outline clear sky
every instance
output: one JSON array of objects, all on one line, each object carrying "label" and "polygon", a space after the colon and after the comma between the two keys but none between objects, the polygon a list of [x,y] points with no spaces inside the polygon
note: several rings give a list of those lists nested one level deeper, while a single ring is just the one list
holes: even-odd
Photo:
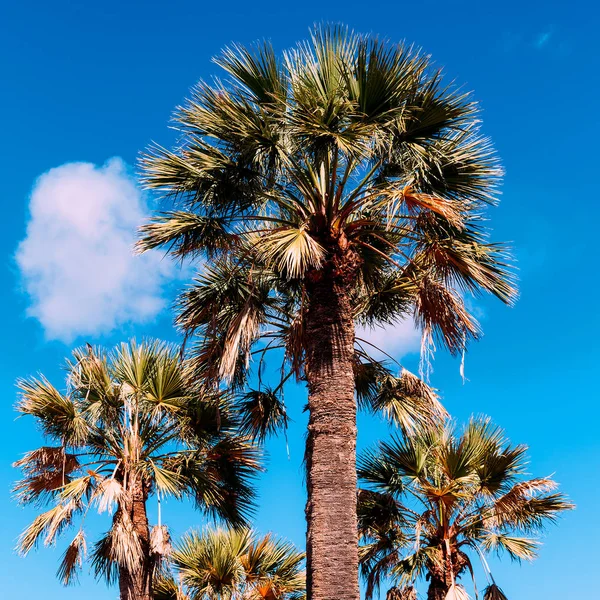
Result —
[{"label": "clear sky", "polygon": [[[484,110],[484,131],[492,137],[507,169],[501,206],[490,213],[495,239],[512,241],[518,259],[521,297],[513,310],[487,298],[476,305],[486,336],[471,348],[466,361],[467,384],[462,385],[457,361],[439,353],[432,378],[450,412],[463,421],[475,412],[490,415],[516,443],[529,443],[533,475],[554,475],[579,508],[549,530],[539,561],[521,566],[493,563],[496,578],[511,600],[590,598],[589,574],[600,562],[598,499],[600,472],[599,409],[597,388],[599,349],[597,222],[600,218],[598,191],[593,179],[598,170],[599,94],[598,8],[591,2],[374,2],[370,3],[305,1],[300,3],[155,1],[54,2],[5,0],[0,7],[0,116],[3,229],[0,246],[3,287],[0,316],[4,349],[0,363],[0,528],[0,588],[6,598],[106,600],[118,594],[84,575],[79,587],[62,589],[54,576],[61,549],[42,549],[21,560],[12,551],[17,534],[34,514],[11,503],[12,462],[40,442],[31,422],[14,420],[15,378],[42,371],[60,385],[60,365],[72,346],[85,341],[110,345],[134,335],[176,339],[168,306],[184,279],[159,254],[132,260],[128,250],[134,225],[146,214],[152,199],[142,196],[129,174],[139,152],[153,139],[168,145],[174,137],[166,128],[170,113],[196,81],[217,72],[209,59],[228,43],[268,38],[281,50],[304,38],[313,22],[342,21],[355,29],[421,45],[450,76],[474,91]],[[273,530],[302,545],[304,529],[301,462],[304,431],[304,390],[292,389],[286,398],[293,418],[289,461],[283,439],[269,444],[268,471],[261,477],[256,525],[261,531]],[[416,369],[418,340],[408,326],[377,337],[411,369]],[[176,535],[205,521],[188,507],[170,501],[163,514]],[[361,419],[359,443],[363,448],[385,431],[379,422]],[[92,527],[107,528],[100,520]]]}]

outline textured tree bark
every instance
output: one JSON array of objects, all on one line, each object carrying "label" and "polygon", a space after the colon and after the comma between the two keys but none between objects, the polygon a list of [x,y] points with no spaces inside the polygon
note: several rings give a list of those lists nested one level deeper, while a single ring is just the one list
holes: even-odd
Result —
[{"label": "textured tree bark", "polygon": [[152,573],[150,551],[150,535],[146,509],[146,494],[141,484],[132,488],[132,499],[124,508],[128,513],[141,545],[142,559],[138,569],[130,570],[124,567],[119,567],[119,578],[120,600],[152,600]]},{"label": "textured tree bark", "polygon": [[427,600],[445,600],[446,596],[448,592],[449,588],[443,580],[438,578],[432,577],[429,584],[427,596]]},{"label": "textured tree bark", "polygon": [[307,528],[307,600],[359,600],[357,523],[356,510],[356,404],[354,396],[354,326],[352,310],[346,286],[342,278],[321,272],[308,286],[308,306],[305,320],[306,374],[308,383],[310,412],[306,453],[308,499],[306,508]]},{"label": "textured tree bark", "polygon": [[429,582],[427,600],[445,600],[446,597],[453,583],[457,581],[460,575],[469,563],[469,559],[464,553],[454,546],[450,546],[450,554],[442,547],[439,551],[439,561],[435,564],[429,564]]}]

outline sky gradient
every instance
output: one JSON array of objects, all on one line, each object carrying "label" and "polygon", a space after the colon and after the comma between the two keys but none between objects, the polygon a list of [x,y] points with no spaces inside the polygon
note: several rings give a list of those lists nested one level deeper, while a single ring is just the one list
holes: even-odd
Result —
[{"label": "sky gradient", "polygon": [[[478,2],[374,3],[335,2],[269,3],[132,2],[62,2],[3,2],[0,11],[0,56],[4,88],[0,98],[3,158],[0,163],[4,233],[0,241],[4,287],[0,316],[4,342],[0,373],[0,430],[1,587],[6,598],[109,600],[118,593],[84,575],[79,586],[63,589],[54,576],[62,548],[41,549],[22,560],[14,554],[14,540],[35,512],[15,506],[9,490],[17,474],[9,465],[40,441],[31,421],[15,420],[16,378],[42,372],[59,386],[62,381],[61,365],[73,346],[87,341],[109,346],[135,335],[177,340],[168,306],[187,277],[159,253],[133,259],[128,251],[136,225],[155,204],[136,187],[134,168],[138,154],[152,139],[168,146],[175,139],[167,124],[172,111],[196,81],[218,73],[210,59],[226,45],[269,38],[279,51],[305,38],[314,22],[344,22],[355,30],[421,46],[448,74],[482,102],[485,133],[492,138],[506,170],[501,205],[489,212],[494,240],[511,241],[518,262],[521,298],[512,310],[486,297],[475,305],[486,335],[466,355],[466,384],[460,378],[458,361],[438,352],[431,380],[447,408],[460,422],[483,413],[505,428],[512,442],[530,445],[530,472],[536,476],[553,475],[578,507],[549,530],[538,561],[521,566],[493,561],[494,574],[510,600],[558,600],[591,597],[581,566],[600,563],[600,526],[596,513],[600,474],[599,408],[597,387],[599,330],[596,225],[600,216],[597,188],[588,177],[598,170],[597,138],[600,133],[597,28],[599,9],[590,2],[506,2],[490,7]],[[288,435],[290,458],[282,438],[269,443],[268,471],[260,478],[256,528],[283,535],[302,546],[304,533],[302,469],[305,390],[293,387],[286,396],[293,423]],[[377,338],[412,371],[418,367],[418,338],[408,324]],[[162,515],[177,536],[206,520],[186,505],[168,502]],[[387,431],[380,422],[362,416],[358,444],[364,448]],[[106,514],[91,524],[99,532],[107,528]]]}]

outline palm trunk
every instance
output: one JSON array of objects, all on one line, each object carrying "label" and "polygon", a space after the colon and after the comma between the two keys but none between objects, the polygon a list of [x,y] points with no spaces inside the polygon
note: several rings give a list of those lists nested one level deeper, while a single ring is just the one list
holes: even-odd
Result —
[{"label": "palm trunk", "polygon": [[146,494],[141,484],[132,488],[132,499],[125,508],[128,513],[141,546],[142,554],[142,561],[137,569],[131,570],[122,565],[119,569],[119,578],[120,600],[152,600],[152,579],[150,549],[150,535],[146,509]]},{"label": "palm trunk", "polygon": [[440,561],[434,566],[429,567],[429,582],[427,600],[445,600],[448,592],[465,568],[468,563],[468,557],[461,551],[454,547],[452,547],[449,555],[444,548],[440,552]]},{"label": "palm trunk", "polygon": [[427,600],[445,600],[447,594],[449,590],[449,588],[444,581],[438,578],[431,578],[428,589]]},{"label": "palm trunk", "polygon": [[308,286],[309,298],[305,322],[306,374],[308,383],[310,412],[306,452],[308,500],[306,508],[307,526],[307,600],[359,600],[357,523],[356,508],[356,404],[354,396],[354,326],[352,310],[346,285],[321,271]]}]

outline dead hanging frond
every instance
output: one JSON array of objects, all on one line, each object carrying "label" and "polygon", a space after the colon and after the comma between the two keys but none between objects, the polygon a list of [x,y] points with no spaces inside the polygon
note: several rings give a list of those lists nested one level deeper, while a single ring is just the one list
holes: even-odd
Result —
[{"label": "dead hanging frond", "polygon": [[69,502],[59,504],[35,518],[31,524],[21,535],[18,540],[17,547],[20,554],[25,555],[38,544],[39,540],[43,538],[44,545],[48,546],[53,544],[60,533],[71,524],[74,513],[80,508],[74,500],[67,501]]},{"label": "dead hanging frond", "polygon": [[304,319],[301,311],[298,311],[287,327],[284,338],[285,342],[285,360],[289,365],[291,371],[298,382],[303,377],[304,371],[305,341],[305,334]]},{"label": "dead hanging frond", "polygon": [[386,595],[386,600],[417,600],[417,594],[416,589],[412,586],[408,586],[400,588],[396,587],[393,587],[389,589]]},{"label": "dead hanging frond", "polygon": [[71,481],[71,476],[79,467],[78,458],[73,454],[67,453],[62,445],[61,447],[42,447],[33,451],[26,453],[23,458],[15,462],[13,466],[22,470],[25,477],[14,485],[13,491],[18,501],[23,504],[41,504],[58,492],[65,484]]},{"label": "dead hanging frond", "polygon": [[122,567],[131,573],[137,572],[142,566],[144,559],[144,554],[141,541],[128,514],[119,510],[113,519],[113,526],[105,536],[97,542],[94,548],[92,559],[92,563],[97,576],[103,575],[109,580],[117,567]]},{"label": "dead hanging frond", "polygon": [[163,570],[163,566],[167,563],[172,551],[171,537],[167,526],[163,525],[155,525],[150,532],[150,551],[154,564],[155,571],[159,571]]},{"label": "dead hanging frond", "polygon": [[494,582],[485,588],[483,596],[484,600],[508,600],[502,590]]},{"label": "dead hanging frond", "polygon": [[480,331],[479,325],[473,316],[466,310],[464,302],[457,292],[429,276],[425,276],[420,279],[415,299],[414,314],[417,324],[428,338],[427,343],[437,340],[441,341],[453,355],[462,351],[465,346],[466,340],[479,337]]},{"label": "dead hanging frond", "polygon": [[120,482],[113,477],[101,479],[95,489],[92,498],[97,504],[99,513],[108,512],[112,514],[115,509],[119,504],[127,493]]},{"label": "dead hanging frond", "polygon": [[446,595],[445,600],[470,600],[470,596],[468,594],[465,588],[461,585],[453,583],[450,587]]},{"label": "dead hanging frond", "polygon": [[57,576],[63,585],[68,585],[73,582],[78,570],[81,568],[86,555],[87,549],[84,531],[80,530],[67,548],[63,556],[57,572]]},{"label": "dead hanging frond", "polygon": [[252,344],[257,337],[260,329],[262,312],[256,305],[252,296],[250,296],[245,303],[242,309],[234,318],[231,323],[224,339],[224,343],[220,362],[219,373],[219,378],[230,384],[235,376],[237,369],[238,362],[241,356],[245,362],[247,369],[250,358],[250,352]]},{"label": "dead hanging frond", "polygon": [[460,204],[452,200],[437,195],[420,192],[411,184],[407,184],[401,188],[393,186],[386,187],[381,190],[373,203],[373,209],[386,220],[388,226],[393,227],[402,222],[409,216],[420,215],[423,211],[434,213],[442,217],[449,223],[458,228],[463,227],[463,217]]}]

